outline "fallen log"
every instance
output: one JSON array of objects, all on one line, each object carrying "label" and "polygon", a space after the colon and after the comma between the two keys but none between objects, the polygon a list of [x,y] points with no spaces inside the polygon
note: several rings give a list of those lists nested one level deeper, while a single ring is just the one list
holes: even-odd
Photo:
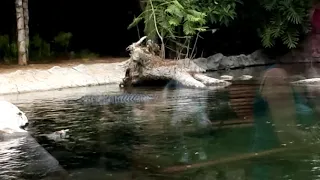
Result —
[{"label": "fallen log", "polygon": [[184,59],[175,61],[170,61],[162,59],[154,53],[150,47],[150,41],[148,41],[147,46],[141,45],[146,38],[144,35],[138,42],[134,43],[127,47],[127,51],[130,51],[130,59],[123,64],[126,66],[126,73],[122,83],[120,83],[120,87],[126,87],[135,86],[139,85],[144,84],[149,81],[175,81],[179,84],[185,87],[194,88],[213,88],[213,89],[226,87],[230,85],[230,82],[213,78],[204,75],[205,70],[195,64],[192,60],[188,59]]}]

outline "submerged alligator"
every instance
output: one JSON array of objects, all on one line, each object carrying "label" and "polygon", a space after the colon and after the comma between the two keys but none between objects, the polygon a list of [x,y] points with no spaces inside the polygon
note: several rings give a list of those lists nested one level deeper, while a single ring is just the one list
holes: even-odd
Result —
[{"label": "submerged alligator", "polygon": [[115,95],[92,95],[82,96],[81,98],[74,100],[70,100],[67,102],[73,102],[85,104],[90,105],[101,105],[118,104],[122,104],[135,103],[144,102],[155,99],[155,97],[150,95],[140,94],[133,94],[125,93],[127,94]]},{"label": "submerged alligator", "polygon": [[102,105],[121,104],[125,104],[136,103],[145,102],[153,100],[161,99],[161,96],[165,96],[166,100],[181,99],[179,100],[186,99],[193,99],[195,100],[199,98],[197,95],[198,93],[193,92],[195,91],[187,92],[188,93],[182,95],[174,93],[174,96],[167,96],[166,90],[165,93],[161,95],[162,94],[148,94],[130,93],[126,93],[118,95],[87,95],[80,97],[82,98],[72,100],[68,100],[65,102],[70,103],[77,103],[89,105]]}]

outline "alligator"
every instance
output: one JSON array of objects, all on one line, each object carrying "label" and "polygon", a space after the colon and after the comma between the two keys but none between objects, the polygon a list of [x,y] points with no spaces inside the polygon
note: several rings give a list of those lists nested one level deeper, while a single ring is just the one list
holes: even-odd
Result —
[{"label": "alligator", "polygon": [[87,95],[75,100],[70,100],[67,102],[74,102],[89,105],[103,105],[118,104],[122,104],[135,103],[144,102],[155,99],[155,97],[150,95],[142,94],[134,94],[124,93],[126,94],[116,95]]}]

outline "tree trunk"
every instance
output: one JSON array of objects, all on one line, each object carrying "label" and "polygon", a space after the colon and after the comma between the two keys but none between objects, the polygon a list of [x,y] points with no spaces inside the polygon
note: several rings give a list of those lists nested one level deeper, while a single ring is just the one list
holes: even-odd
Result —
[{"label": "tree trunk", "polygon": [[18,54],[18,61],[19,65],[27,65],[26,43],[25,40],[26,40],[25,35],[26,35],[25,32],[24,18],[23,7],[23,0],[16,0],[15,2],[16,10],[17,28],[17,32],[18,38],[17,36]]},{"label": "tree trunk", "polygon": [[141,38],[138,42],[134,43],[127,48],[127,50],[130,50],[130,54],[131,58],[127,61],[126,65],[128,66],[126,70],[126,74],[124,79],[120,86],[132,86],[142,84],[146,82],[152,81],[163,80],[172,80],[176,81],[182,85],[186,87],[195,88],[208,88],[210,89],[223,88],[231,84],[229,82],[208,77],[202,74],[205,70],[196,65],[192,60],[188,59],[184,59],[177,61],[167,61],[157,56],[152,55],[156,53],[148,51],[149,49],[140,45],[146,38],[146,37]]},{"label": "tree trunk", "polygon": [[26,52],[26,56],[28,62],[29,56],[29,17],[28,4],[29,0],[23,0],[23,9],[24,19],[25,35],[25,40]]}]

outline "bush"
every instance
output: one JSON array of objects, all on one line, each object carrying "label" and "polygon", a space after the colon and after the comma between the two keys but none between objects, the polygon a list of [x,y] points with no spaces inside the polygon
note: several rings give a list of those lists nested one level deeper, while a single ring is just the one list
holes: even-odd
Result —
[{"label": "bush", "polygon": [[263,0],[259,2],[264,9],[265,17],[266,17],[265,22],[262,22],[260,26],[262,31],[258,32],[261,38],[262,45],[267,48],[272,47],[280,40],[282,44],[287,46],[288,49],[296,48],[299,42],[301,35],[304,35],[310,31],[309,15],[311,7],[311,0]]},{"label": "bush", "polygon": [[38,35],[40,34],[36,34],[36,35],[32,37],[32,39],[30,43],[30,55],[32,59],[38,60],[43,58],[47,58],[51,56],[52,54],[51,49],[51,45],[44,40]]},{"label": "bush", "polygon": [[68,32],[61,32],[55,37],[54,38],[54,42],[57,46],[61,48],[66,52],[68,51],[68,46],[69,48],[70,41],[72,37],[72,33]]},{"label": "bush", "polygon": [[1,35],[0,38],[0,58],[4,60],[7,63],[12,63],[16,61],[17,61],[17,56],[18,52],[17,45],[15,42],[11,42],[9,36],[7,35]]}]

